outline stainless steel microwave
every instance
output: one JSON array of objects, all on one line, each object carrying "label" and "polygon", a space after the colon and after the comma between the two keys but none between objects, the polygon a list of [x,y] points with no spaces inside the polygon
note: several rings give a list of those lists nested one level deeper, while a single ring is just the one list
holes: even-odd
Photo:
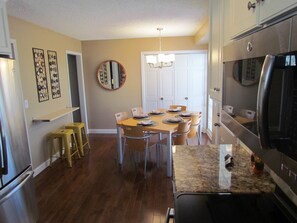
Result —
[{"label": "stainless steel microwave", "polygon": [[[269,27],[251,35],[235,41],[224,48],[223,55],[224,68],[223,75],[223,86],[222,111],[221,122],[239,138],[244,143],[268,162],[275,163],[280,167],[279,151],[297,162],[297,55],[297,18],[293,17]],[[272,159],[273,155],[277,158]]]}]

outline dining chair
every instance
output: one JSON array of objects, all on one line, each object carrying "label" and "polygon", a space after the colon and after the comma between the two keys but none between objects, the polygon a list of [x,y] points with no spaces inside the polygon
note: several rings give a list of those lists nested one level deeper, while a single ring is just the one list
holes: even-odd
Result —
[{"label": "dining chair", "polygon": [[[182,122],[178,124],[177,130],[176,132],[172,134],[172,145],[187,145],[187,136],[190,131],[191,121],[191,119],[188,120],[183,122]],[[160,141],[159,144],[160,145],[162,146],[167,144],[167,139],[164,139]]]},{"label": "dining chair", "polygon": [[189,144],[189,139],[191,139],[195,137],[197,137],[198,145],[202,144],[201,143],[201,137],[200,127],[202,116],[202,112],[198,112],[200,113],[195,113],[191,114],[191,121],[190,130],[187,137],[187,144]]},{"label": "dining chair", "polygon": [[128,113],[126,112],[118,112],[120,113],[116,113],[115,116],[116,122],[118,122],[128,119]]},{"label": "dining chair", "polygon": [[[120,112],[115,114],[116,123],[120,123],[118,122],[125,120],[129,118],[128,115],[128,113],[126,112]],[[122,131],[124,130],[121,130],[121,134],[122,136],[124,132]]]},{"label": "dining chair", "polygon": [[131,109],[132,116],[139,115],[143,114],[143,108],[141,107],[135,107]]},{"label": "dining chair", "polygon": [[181,109],[181,111],[186,111],[187,110],[187,106],[181,105],[170,105],[170,109],[177,109],[179,106]]},{"label": "dining chair", "polygon": [[173,134],[172,135],[172,139],[173,145],[186,145],[187,143],[187,139],[189,131],[190,133],[191,119],[187,120],[189,121],[182,122],[178,124],[178,126],[177,131]]},{"label": "dining chair", "polygon": [[[144,114],[143,109],[142,107],[135,107],[131,109],[132,117],[135,117],[133,116]],[[158,134],[160,133],[152,131],[148,131],[146,132],[151,134],[158,135],[156,134],[160,135]]]},{"label": "dining chair", "polygon": [[[142,126],[125,126],[125,125],[122,127],[124,131],[124,150],[128,149],[130,154],[130,160],[131,158],[131,152],[145,152],[144,165],[144,176],[146,179],[147,159],[148,161],[149,152],[149,148],[155,145],[157,150],[157,144],[153,142],[150,141],[150,139],[151,135],[143,130]],[[135,163],[135,167],[136,169],[136,164],[135,159],[133,154],[134,165]]]}]

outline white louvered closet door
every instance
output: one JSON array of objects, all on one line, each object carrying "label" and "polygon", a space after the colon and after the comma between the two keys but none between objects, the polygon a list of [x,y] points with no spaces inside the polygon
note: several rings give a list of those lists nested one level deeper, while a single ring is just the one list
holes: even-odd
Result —
[{"label": "white louvered closet door", "polygon": [[158,69],[160,68],[150,68],[146,63],[144,81],[146,82],[141,84],[144,88],[144,97],[143,105],[144,111],[148,112],[160,108],[168,108],[174,101],[174,71],[173,67]]},{"label": "white louvered closet door", "polygon": [[186,105],[189,111],[197,111],[206,112],[205,104],[206,100],[206,89],[207,55],[204,51],[201,53],[187,53],[175,54],[175,61],[173,66],[171,67],[159,69],[160,68],[151,68],[145,63],[143,63],[144,68],[143,81],[142,85],[143,87],[143,107],[146,112],[148,112],[155,109],[162,108],[168,109],[171,104]]}]

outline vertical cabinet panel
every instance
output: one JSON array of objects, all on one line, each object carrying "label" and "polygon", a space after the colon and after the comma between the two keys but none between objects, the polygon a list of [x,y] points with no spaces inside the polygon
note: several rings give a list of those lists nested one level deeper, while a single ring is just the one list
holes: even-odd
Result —
[{"label": "vertical cabinet panel", "polygon": [[10,39],[8,23],[7,15],[6,10],[6,6],[4,1],[2,0],[0,0],[0,54],[9,55],[11,55],[11,50]]}]

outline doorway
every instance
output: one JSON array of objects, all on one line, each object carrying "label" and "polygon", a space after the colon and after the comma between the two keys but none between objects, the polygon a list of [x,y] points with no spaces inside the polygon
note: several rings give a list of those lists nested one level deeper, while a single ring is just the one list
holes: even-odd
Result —
[{"label": "doorway", "polygon": [[82,56],[80,53],[72,52],[68,51],[67,53],[66,51],[66,56],[68,69],[69,85],[69,89],[70,101],[71,107],[79,107],[80,109],[74,112],[73,113],[73,121],[76,122],[84,122],[85,126],[88,132],[87,114],[86,109],[85,91],[84,84],[83,70],[82,61]]}]

